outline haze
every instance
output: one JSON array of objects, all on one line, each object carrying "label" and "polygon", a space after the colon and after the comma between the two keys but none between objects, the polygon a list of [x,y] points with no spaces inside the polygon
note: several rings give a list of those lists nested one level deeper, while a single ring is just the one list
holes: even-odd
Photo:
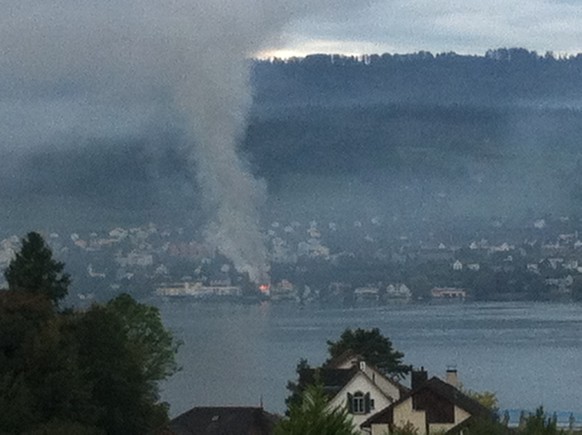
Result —
[{"label": "haze", "polygon": [[[267,181],[266,199],[256,201],[257,213],[264,221],[275,215],[294,214],[351,218],[382,216],[421,220],[431,217],[482,216],[577,211],[577,172],[580,97],[579,84],[580,59],[543,61],[545,50],[573,54],[580,51],[581,29],[575,3],[538,1],[519,6],[504,2],[375,2],[327,1],[313,9],[308,2],[252,2],[191,3],[176,1],[163,9],[155,1],[93,3],[62,1],[6,3],[0,25],[2,52],[0,63],[0,130],[2,223],[6,233],[38,228],[106,228],[114,225],[155,220],[206,224],[216,213],[204,204],[199,173],[187,163],[197,131],[186,118],[183,103],[183,75],[189,70],[188,89],[205,89],[219,61],[236,91],[226,105],[239,107],[232,133],[243,148],[242,168]],[[290,64],[254,63],[252,79],[253,106],[249,118],[245,114],[249,103],[245,59],[263,53],[303,53],[326,48],[339,52],[431,50],[437,52],[483,53],[501,46],[521,46],[539,51],[541,58],[505,63],[482,57],[401,58],[402,62],[331,66],[327,60]],[[198,91],[189,93],[188,102],[204,99]]]}]

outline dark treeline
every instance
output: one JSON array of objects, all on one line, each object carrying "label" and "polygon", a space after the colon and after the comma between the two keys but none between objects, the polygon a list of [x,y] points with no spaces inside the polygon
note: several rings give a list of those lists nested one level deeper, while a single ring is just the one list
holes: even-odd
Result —
[{"label": "dark treeline", "polygon": [[489,50],[484,56],[472,55],[460,55],[451,52],[434,55],[428,51],[409,54],[389,54],[349,57],[334,55],[314,55],[286,60],[257,61],[254,65],[254,81],[259,104],[277,105],[293,104],[370,103],[403,101],[408,103],[439,104],[455,103],[489,105],[520,103],[568,104],[576,102],[582,95],[582,55],[557,58],[550,53],[543,55],[521,48]]}]

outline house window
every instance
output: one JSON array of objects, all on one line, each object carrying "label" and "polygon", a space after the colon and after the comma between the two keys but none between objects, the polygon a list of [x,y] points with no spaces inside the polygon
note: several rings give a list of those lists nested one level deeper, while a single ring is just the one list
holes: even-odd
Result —
[{"label": "house window", "polygon": [[360,391],[358,391],[353,394],[347,393],[347,404],[349,412],[353,414],[366,414],[370,413],[373,408],[373,401],[370,396],[370,392],[365,394]]},{"label": "house window", "polygon": [[364,414],[365,412],[364,396],[362,392],[357,392],[353,395],[352,404],[352,409],[354,414]]}]

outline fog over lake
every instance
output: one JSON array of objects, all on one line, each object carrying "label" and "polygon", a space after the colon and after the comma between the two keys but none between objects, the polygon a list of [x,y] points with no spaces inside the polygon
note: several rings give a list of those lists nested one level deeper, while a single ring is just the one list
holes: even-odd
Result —
[{"label": "fog over lake", "polygon": [[490,390],[497,394],[501,409],[533,409],[542,404],[549,411],[581,411],[579,386],[582,382],[582,373],[579,369],[582,358],[582,304],[522,303],[465,303],[436,305],[418,304],[346,309],[322,309],[310,306],[302,309],[295,305],[261,304],[257,305],[199,304],[184,299],[159,303],[164,322],[184,343],[177,358],[184,369],[164,384],[163,399],[171,404],[171,415],[177,415],[194,406],[211,405],[259,405],[261,397],[266,410],[284,413],[287,381],[295,378],[295,366],[300,358],[307,358],[312,365],[320,365],[326,358],[326,339],[337,339],[346,327],[378,328],[391,339],[396,349],[405,353],[404,361],[415,366],[424,366],[431,376],[443,377],[447,366],[456,365],[461,383],[467,388],[476,391]]}]

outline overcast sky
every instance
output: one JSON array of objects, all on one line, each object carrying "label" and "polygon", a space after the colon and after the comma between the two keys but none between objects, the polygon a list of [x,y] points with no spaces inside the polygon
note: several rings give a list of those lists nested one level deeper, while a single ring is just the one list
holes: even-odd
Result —
[{"label": "overcast sky", "polygon": [[340,8],[333,14],[306,17],[287,24],[280,42],[260,55],[292,56],[316,52],[329,52],[354,54],[365,53],[397,52],[401,53],[425,50],[436,52],[450,51],[483,54],[487,49],[505,47],[523,47],[540,52],[571,53],[582,52],[582,0],[386,0],[374,2],[355,10],[351,8],[345,12]]},{"label": "overcast sky", "polygon": [[131,136],[148,129],[189,86],[185,84],[185,77],[201,82],[206,77],[205,88],[222,76],[214,71],[232,73],[244,58],[251,56],[288,56],[322,52],[352,54],[392,52],[404,53],[422,50],[482,54],[489,48],[522,47],[541,52],[582,53],[582,0],[212,0],[0,0],[0,119],[0,149],[21,150],[41,144],[76,142],[85,137]]}]

